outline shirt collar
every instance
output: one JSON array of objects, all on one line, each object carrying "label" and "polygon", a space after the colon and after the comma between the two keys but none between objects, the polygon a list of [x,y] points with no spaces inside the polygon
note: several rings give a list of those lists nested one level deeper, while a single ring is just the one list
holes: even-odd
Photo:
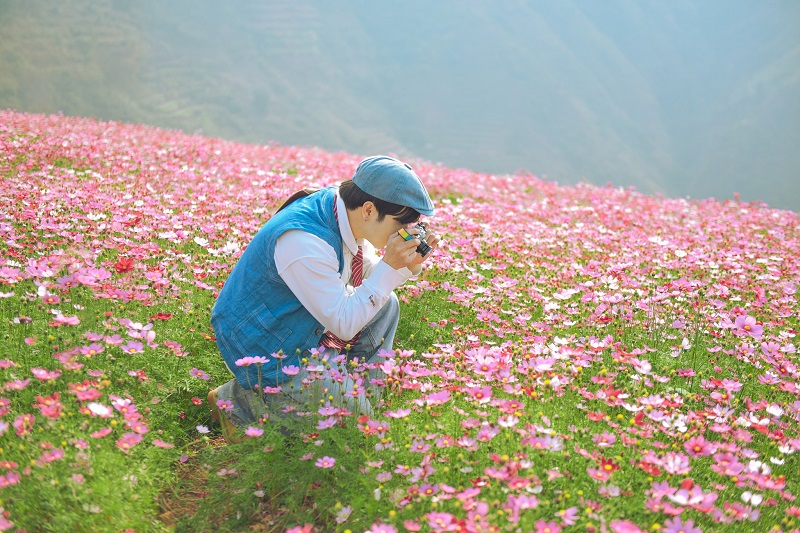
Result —
[{"label": "shirt collar", "polygon": [[338,223],[341,236],[344,243],[355,257],[358,251],[358,245],[355,238],[347,216],[347,211],[344,202],[338,193],[336,197],[338,217]]}]

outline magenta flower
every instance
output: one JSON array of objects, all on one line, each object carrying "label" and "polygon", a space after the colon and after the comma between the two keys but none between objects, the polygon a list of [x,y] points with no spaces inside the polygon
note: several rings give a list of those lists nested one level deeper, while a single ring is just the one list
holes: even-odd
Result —
[{"label": "magenta flower", "polygon": [[336,464],[336,459],[326,456],[325,456],[315,461],[315,466],[322,468],[331,468]]}]

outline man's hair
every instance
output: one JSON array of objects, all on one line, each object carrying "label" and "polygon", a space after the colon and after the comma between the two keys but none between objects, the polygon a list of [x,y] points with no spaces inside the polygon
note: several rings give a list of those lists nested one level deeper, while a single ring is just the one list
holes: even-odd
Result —
[{"label": "man's hair", "polygon": [[421,213],[410,207],[396,204],[379,199],[365,192],[360,188],[350,179],[341,183],[339,189],[339,193],[347,209],[352,210],[359,208],[365,203],[369,201],[375,205],[379,215],[377,221],[382,221],[387,215],[391,216],[401,224],[406,225],[418,221]]}]

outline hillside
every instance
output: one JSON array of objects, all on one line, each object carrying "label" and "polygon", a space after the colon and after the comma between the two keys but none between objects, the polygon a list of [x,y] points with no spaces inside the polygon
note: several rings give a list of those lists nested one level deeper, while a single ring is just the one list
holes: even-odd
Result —
[{"label": "hillside", "polygon": [[529,172],[559,182],[631,185],[646,193],[682,197],[731,199],[738,192],[744,200],[762,200],[775,207],[800,210],[800,154],[793,148],[800,143],[800,68],[800,13],[795,2],[772,2],[765,6],[751,2],[615,2],[611,5],[579,0],[554,3],[514,1],[492,6],[478,2],[405,2],[401,8],[363,1],[333,4],[309,0],[200,5],[193,2],[100,3],[81,0],[53,3],[14,0],[0,4],[5,29],[0,39],[0,108],[83,116],[148,124],[248,142],[311,146],[361,153],[389,152],[489,173]]},{"label": "hillside", "polygon": [[[797,213],[739,201],[664,199],[618,187],[562,186],[527,175],[492,175],[409,160],[425,183],[438,210],[430,226],[444,238],[419,277],[396,289],[403,309],[393,350],[381,351],[376,362],[348,361],[297,351],[253,355],[281,360],[287,377],[303,367],[350,384],[351,394],[329,394],[318,404],[269,405],[290,387],[313,388],[315,380],[266,388],[261,419],[243,428],[244,442],[225,444],[209,414],[206,393],[229,379],[209,323],[211,307],[243,249],[284,198],[301,187],[331,185],[350,177],[361,155],[281,145],[246,144],[146,126],[71,117],[0,111],[0,319],[6,328],[0,339],[0,530],[136,532],[205,531],[370,532],[479,530],[665,532],[797,531],[800,452],[800,369],[798,365],[800,218]],[[371,413],[354,412],[351,398],[369,401]]]}]

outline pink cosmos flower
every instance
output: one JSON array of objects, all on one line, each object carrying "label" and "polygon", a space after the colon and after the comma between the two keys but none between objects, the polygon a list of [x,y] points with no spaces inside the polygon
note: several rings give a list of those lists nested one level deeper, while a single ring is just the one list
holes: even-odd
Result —
[{"label": "pink cosmos flower", "polygon": [[19,483],[21,479],[21,475],[16,471],[12,471],[4,476],[0,474],[0,488],[5,488],[9,486],[15,485]]},{"label": "pink cosmos flower", "polygon": [[748,335],[756,339],[761,338],[763,331],[763,327],[759,325],[754,317],[747,315],[741,315],[736,317],[734,323],[735,331],[742,335]]},{"label": "pink cosmos flower", "polygon": [[602,448],[606,448],[611,446],[615,443],[617,439],[615,435],[604,430],[602,434],[595,434],[592,440],[598,447]]},{"label": "pink cosmos flower", "polygon": [[325,456],[320,458],[315,462],[315,466],[322,468],[332,468],[335,464],[337,459]]},{"label": "pink cosmos flower", "polygon": [[35,423],[35,416],[32,414],[22,414],[15,419],[13,423],[17,436],[25,436],[31,432]]},{"label": "pink cosmos flower", "polygon": [[535,533],[560,533],[561,529],[560,525],[554,521],[539,520],[534,524],[536,528]]},{"label": "pink cosmos flower", "polygon": [[285,533],[311,533],[313,530],[313,525],[311,524],[306,524],[302,526],[297,526],[287,529]]},{"label": "pink cosmos flower", "polygon": [[365,531],[365,533],[397,533],[397,529],[394,526],[380,522],[375,522],[377,523],[373,524],[369,530]]},{"label": "pink cosmos flower", "polygon": [[446,390],[438,391],[431,394],[426,398],[427,405],[440,405],[449,401],[450,399],[450,393]]},{"label": "pink cosmos flower", "polygon": [[642,529],[638,526],[632,522],[628,520],[612,520],[610,523],[611,530],[615,533],[644,533]]},{"label": "pink cosmos flower", "polygon": [[64,452],[62,448],[54,448],[56,449],[47,450],[42,453],[36,461],[37,465],[41,466],[61,459],[64,457]]},{"label": "pink cosmos flower", "polygon": [[210,380],[210,376],[205,372],[202,370],[196,368],[192,368],[190,371],[190,375],[202,380]]},{"label": "pink cosmos flower", "polygon": [[104,348],[101,344],[97,343],[93,343],[87,346],[83,346],[79,348],[79,352],[83,355],[87,357],[92,357],[90,356],[96,355],[103,352]]},{"label": "pink cosmos flower", "polygon": [[[5,531],[9,530],[14,527],[14,522],[10,521],[1,514],[0,515],[0,531]],[[0,513],[4,512],[3,511],[1,507],[0,509]]]},{"label": "pink cosmos flower", "polygon": [[589,475],[594,479],[598,481],[603,482],[607,481],[611,477],[611,473],[599,468],[588,467],[586,470]]},{"label": "pink cosmos flower", "polygon": [[690,519],[684,523],[678,516],[674,518],[666,521],[664,525],[665,526],[664,533],[702,533],[702,530],[698,527],[694,527],[694,521]]},{"label": "pink cosmos flower", "polygon": [[22,390],[27,387],[30,382],[30,379],[21,380],[17,379],[16,380],[5,383],[3,387],[7,390],[18,390],[16,391]]},{"label": "pink cosmos flower", "polygon": [[333,416],[323,419],[319,419],[317,423],[316,429],[321,430],[328,429],[335,426],[337,422],[337,418]]},{"label": "pink cosmos flower", "polygon": [[399,409],[395,411],[387,411],[384,413],[387,417],[399,419],[407,417],[411,413],[411,409],[403,408],[404,409]]},{"label": "pink cosmos flower", "polygon": [[106,344],[110,346],[117,346],[122,344],[123,340],[121,336],[117,334],[112,335],[104,337],[103,339]]},{"label": "pink cosmos flower", "polygon": [[245,435],[249,437],[257,437],[261,436],[264,432],[263,429],[251,426],[248,426],[245,431]]},{"label": "pink cosmos flower", "polygon": [[216,404],[219,409],[223,411],[232,411],[234,406],[232,401],[228,399],[220,399],[216,401]]},{"label": "pink cosmos flower", "polygon": [[443,512],[430,512],[425,515],[429,525],[432,529],[432,531],[436,532],[453,531],[452,525],[458,524],[455,516],[449,513]]},{"label": "pink cosmos flower", "polygon": [[563,525],[570,526],[575,524],[579,518],[579,512],[577,507],[570,507],[570,508],[558,511],[555,514],[556,517],[561,518]]},{"label": "pink cosmos flower", "polygon": [[699,457],[708,456],[716,452],[716,446],[712,443],[708,441],[701,435],[697,435],[689,438],[684,444],[684,448],[691,457]]},{"label": "pink cosmos flower", "polygon": [[430,444],[418,439],[417,439],[412,442],[410,449],[411,452],[425,453],[430,450]]},{"label": "pink cosmos flower", "polygon": [[289,376],[293,376],[297,375],[300,371],[299,367],[295,365],[288,365],[282,368],[282,372]]},{"label": "pink cosmos flower", "polygon": [[662,465],[668,474],[680,475],[689,473],[692,469],[690,465],[689,457],[680,453],[672,452],[668,452],[663,460]]},{"label": "pink cosmos flower", "polygon": [[56,326],[67,325],[72,326],[80,324],[80,319],[76,316],[65,316],[60,313],[55,316],[53,321],[49,324]]},{"label": "pink cosmos flower", "polygon": [[129,424],[129,429],[138,434],[142,435],[148,433],[149,429],[146,425],[139,421],[134,421]]},{"label": "pink cosmos flower", "polygon": [[110,434],[113,430],[114,429],[110,427],[106,427],[96,431],[90,434],[91,437],[97,439],[102,438]]},{"label": "pink cosmos flower", "polygon": [[116,441],[116,445],[123,451],[126,452],[138,444],[142,439],[141,435],[134,433],[124,433],[121,438]]},{"label": "pink cosmos flower", "polygon": [[141,342],[133,341],[129,341],[129,342],[121,346],[122,351],[129,354],[134,354],[143,353],[143,345]]},{"label": "pink cosmos flower", "polygon": [[41,368],[31,368],[31,372],[34,376],[36,378],[41,381],[49,381],[57,379],[61,376],[61,370],[49,370]]}]

